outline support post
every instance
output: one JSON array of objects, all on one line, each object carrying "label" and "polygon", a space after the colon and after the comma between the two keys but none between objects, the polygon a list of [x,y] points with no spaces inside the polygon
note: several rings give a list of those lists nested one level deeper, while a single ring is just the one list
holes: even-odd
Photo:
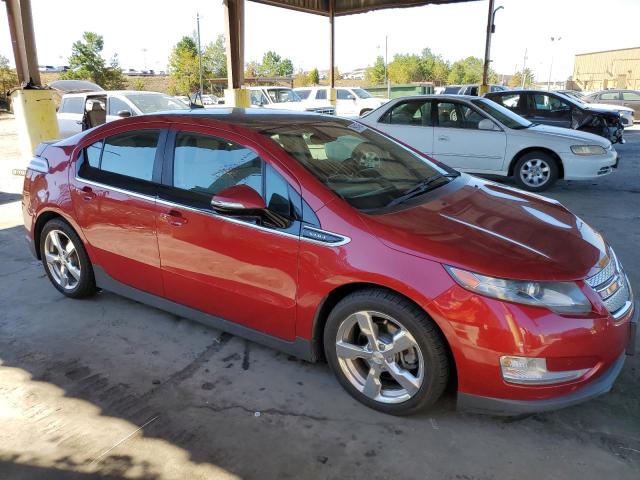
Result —
[{"label": "support post", "polygon": [[488,15],[486,35],[486,39],[484,60],[482,82],[479,89],[478,95],[480,96],[488,92],[489,89],[488,84],[488,74],[490,62],[490,56],[491,38],[493,31],[494,5],[494,0],[489,0]]},{"label": "support post", "polygon": [[[16,170],[23,170],[34,152],[37,145],[43,141],[57,138],[59,134],[55,107],[51,90],[43,89],[24,88],[15,90],[11,96],[12,107],[15,115],[21,158],[16,166]],[[29,82],[31,86],[40,86],[41,82],[38,66],[37,55],[31,10],[30,0],[5,0],[9,27],[18,77],[20,84]]]},{"label": "support post", "polygon": [[250,102],[249,91],[242,88],[244,81],[244,0],[224,0],[226,40],[228,88],[225,91],[225,104],[230,106],[241,107],[245,108],[250,106]]},{"label": "support post", "polygon": [[329,0],[329,10],[330,32],[330,56],[329,79],[329,102],[336,107],[337,101],[337,92],[335,88],[335,17],[335,0]]}]

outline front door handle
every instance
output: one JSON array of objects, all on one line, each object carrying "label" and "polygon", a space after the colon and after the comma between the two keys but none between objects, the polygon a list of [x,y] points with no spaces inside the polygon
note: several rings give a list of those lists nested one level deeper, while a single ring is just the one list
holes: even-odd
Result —
[{"label": "front door handle", "polygon": [[188,222],[187,218],[184,217],[180,211],[171,209],[169,212],[160,214],[160,218],[164,221],[168,223],[173,226],[178,226],[176,227],[182,226]]},{"label": "front door handle", "polygon": [[82,198],[86,201],[90,201],[94,199],[96,195],[93,191],[93,189],[89,186],[83,186],[81,190],[82,194]]},{"label": "front door handle", "polygon": [[450,137],[445,135],[439,135],[438,138],[439,141],[449,141]]}]

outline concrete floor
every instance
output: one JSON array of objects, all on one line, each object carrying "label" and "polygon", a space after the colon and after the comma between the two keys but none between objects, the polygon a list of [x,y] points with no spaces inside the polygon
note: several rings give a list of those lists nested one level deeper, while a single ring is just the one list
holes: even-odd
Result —
[{"label": "concrete floor", "polygon": [[[0,480],[129,478],[142,479],[276,478],[369,479],[628,479],[640,479],[640,357],[629,358],[612,392],[586,404],[561,411],[514,419],[495,418],[456,412],[451,393],[432,410],[411,418],[396,418],[377,413],[355,402],[341,389],[324,364],[310,364],[105,292],[84,302],[65,299],[49,283],[40,264],[31,257],[23,243],[19,201],[20,181],[6,176],[6,162],[0,165]],[[561,182],[548,193],[607,235],[630,275],[635,290],[640,292],[640,131],[628,131],[628,143],[618,148],[622,156],[621,170],[608,177],[587,183]],[[10,154],[12,137],[10,122],[0,119],[0,163]]]}]

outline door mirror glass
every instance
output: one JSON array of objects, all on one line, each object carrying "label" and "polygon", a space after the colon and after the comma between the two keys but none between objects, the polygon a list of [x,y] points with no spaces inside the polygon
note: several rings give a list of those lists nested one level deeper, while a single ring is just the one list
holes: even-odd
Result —
[{"label": "door mirror glass", "polygon": [[131,112],[128,110],[121,110],[117,112],[117,116],[121,118],[127,118],[132,116]]},{"label": "door mirror glass", "polygon": [[240,215],[256,215],[265,210],[266,206],[265,202],[261,195],[255,190],[247,185],[244,184],[240,185],[236,185],[226,188],[213,196],[211,200],[211,205],[213,209],[219,212]]},{"label": "door mirror glass", "polygon": [[486,118],[481,120],[480,120],[477,125],[478,130],[485,130],[490,131],[497,130],[497,127],[492,120]]}]

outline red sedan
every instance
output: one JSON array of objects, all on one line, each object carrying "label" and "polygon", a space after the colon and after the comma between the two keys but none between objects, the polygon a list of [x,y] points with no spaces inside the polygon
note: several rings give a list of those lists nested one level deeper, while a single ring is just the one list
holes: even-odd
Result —
[{"label": "red sedan", "polygon": [[326,359],[342,386],[361,403],[390,414],[408,414],[434,404],[449,383],[456,385],[459,406],[486,412],[516,414],[553,409],[578,403],[609,391],[633,347],[637,314],[630,285],[620,263],[602,236],[557,202],[457,172],[357,122],[322,115],[224,109],[125,118],[58,142],[41,145],[26,172],[23,201],[26,237],[55,288],[68,297],[81,298],[105,289],[312,361]]}]

